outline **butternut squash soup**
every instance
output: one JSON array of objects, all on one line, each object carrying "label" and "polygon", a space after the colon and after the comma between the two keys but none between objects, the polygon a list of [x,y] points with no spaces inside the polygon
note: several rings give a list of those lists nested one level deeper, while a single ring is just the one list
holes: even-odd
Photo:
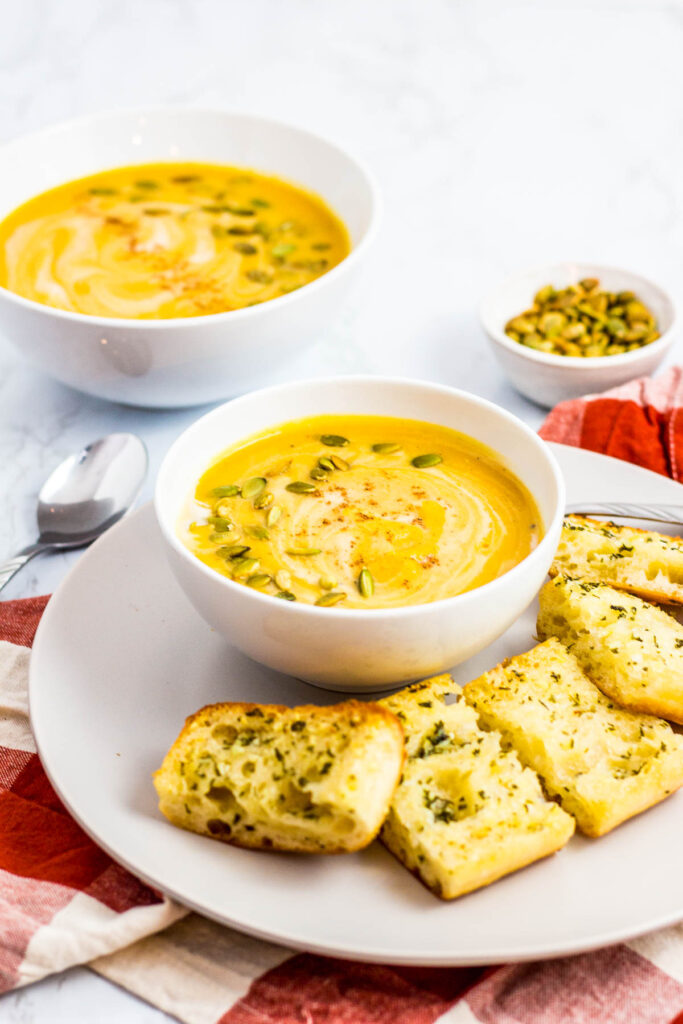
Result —
[{"label": "butternut squash soup", "polygon": [[320,197],[279,179],[246,169],[197,163],[159,163],[110,170],[54,188],[25,203],[0,223],[0,284],[23,297],[64,310],[96,316],[154,319],[201,316],[243,308],[281,296],[316,279],[341,261],[350,252],[349,238],[344,225]]},{"label": "butternut squash soup", "polygon": [[179,524],[179,535],[187,547],[208,566],[231,579],[281,599],[318,605],[371,609],[427,603],[460,594],[495,579],[520,562],[536,546],[543,533],[539,512],[529,492],[490,449],[463,434],[430,423],[376,416],[322,416],[288,423],[248,439],[228,451],[203,474]]}]

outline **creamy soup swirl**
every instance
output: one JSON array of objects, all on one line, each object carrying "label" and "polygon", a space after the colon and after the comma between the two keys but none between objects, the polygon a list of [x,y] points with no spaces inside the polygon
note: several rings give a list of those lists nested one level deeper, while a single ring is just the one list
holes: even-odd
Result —
[{"label": "creamy soup swirl", "polygon": [[29,201],[0,223],[0,284],[20,295],[60,309],[98,316],[150,319],[199,316],[242,308],[272,299],[305,285],[336,265],[350,251],[345,227],[318,196],[278,179],[242,169],[202,164],[155,164],[113,170],[55,188]]},{"label": "creamy soup swirl", "polygon": [[430,424],[379,417],[329,416],[288,424],[245,443],[219,460],[202,477],[179,526],[182,539],[199,558],[219,572],[275,596],[317,604],[322,607],[391,608],[437,601],[475,588],[511,569],[531,551],[543,533],[539,513],[528,491],[491,451],[467,436]]}]

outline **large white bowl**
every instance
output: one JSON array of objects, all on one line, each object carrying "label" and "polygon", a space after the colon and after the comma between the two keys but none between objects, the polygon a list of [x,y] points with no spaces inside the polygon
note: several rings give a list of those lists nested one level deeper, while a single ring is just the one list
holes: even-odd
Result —
[{"label": "large white bowl", "polygon": [[[350,377],[296,383],[262,390],[223,405],[198,420],[178,438],[163,461],[156,484],[155,507],[171,566],[183,590],[205,620],[229,641],[258,662],[328,689],[355,691],[381,690],[446,669],[477,653],[506,630],[531,602],[548,570],[559,539],[565,499],[563,479],[549,448],[526,425],[504,410],[473,395],[428,383],[372,377]],[[358,413],[422,419],[464,432],[494,449],[534,495],[546,530],[542,541],[522,562],[501,577],[473,591],[433,603],[386,610],[323,608],[278,600],[231,581],[205,565],[187,549],[176,534],[181,513],[201,474],[225,449],[250,435],[286,421],[326,413]]]},{"label": "large white bowl", "polygon": [[[551,407],[559,402],[615,387],[637,377],[650,375],[659,364],[674,340],[676,315],[672,298],[663,289],[643,276],[618,267],[568,262],[542,266],[524,271],[506,280],[484,299],[480,307],[481,321],[492,345],[494,355],[516,389],[531,400],[545,407]],[[504,327],[508,320],[531,306],[535,292],[548,283],[560,288],[588,277],[599,278],[602,287],[611,291],[632,290],[653,311],[659,324],[660,338],[644,347],[619,355],[590,358],[569,357],[536,351],[513,340],[505,334]]]},{"label": "large white bowl", "polygon": [[315,340],[316,333],[333,320],[354,279],[376,227],[379,198],[370,174],[352,157],[328,141],[306,131],[260,117],[188,108],[168,108],[103,114],[77,120],[20,139],[0,149],[0,220],[30,197],[60,183],[112,167],[155,161],[202,161],[238,165],[271,172],[320,194],[344,221],[351,235],[352,251],[339,265],[299,290],[254,307],[204,317],[148,320],[96,317],[57,310],[16,295],[0,286],[0,330],[39,368],[68,385],[97,396],[134,405],[158,407],[186,406],[218,400],[269,382],[274,372]]}]

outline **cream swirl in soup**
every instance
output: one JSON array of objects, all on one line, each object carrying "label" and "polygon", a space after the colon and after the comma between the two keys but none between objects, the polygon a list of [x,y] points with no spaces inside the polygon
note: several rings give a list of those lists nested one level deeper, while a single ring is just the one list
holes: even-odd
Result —
[{"label": "cream swirl in soup", "polygon": [[202,476],[179,525],[180,536],[197,557],[222,574],[277,598],[340,608],[392,608],[435,601],[473,589],[501,575],[525,558],[543,534],[539,513],[528,490],[493,451],[463,434],[428,423],[383,417],[350,415],[318,417],[281,425],[226,452]]},{"label": "cream swirl in soup", "polygon": [[302,188],[252,170],[204,164],[153,164],[112,170],[57,187],[30,200],[0,223],[0,284],[26,298],[64,310],[105,317],[155,319],[198,316],[244,308],[284,295],[316,279],[343,259],[350,249],[347,230],[322,199]]}]

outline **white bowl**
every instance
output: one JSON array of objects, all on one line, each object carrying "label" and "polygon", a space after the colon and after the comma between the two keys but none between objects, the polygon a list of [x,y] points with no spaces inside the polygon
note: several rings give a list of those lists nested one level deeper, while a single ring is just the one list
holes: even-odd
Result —
[{"label": "white bowl", "polygon": [[[224,637],[254,660],[327,689],[365,692],[384,689],[449,668],[474,655],[505,631],[531,602],[549,569],[560,535],[564,505],[564,486],[560,471],[548,447],[530,428],[501,408],[473,395],[428,383],[374,377],[347,377],[295,383],[259,391],[221,406],[198,420],[180,436],[164,458],[156,484],[155,507],[170,563],[181,586],[202,617]],[[176,532],[182,511],[202,472],[228,447],[250,435],[286,421],[326,413],[358,413],[422,419],[464,432],[494,449],[534,495],[546,530],[540,544],[518,565],[499,578],[468,593],[431,603],[384,610],[325,608],[279,600],[232,581],[205,565],[183,545]]]},{"label": "white bowl", "polygon": [[343,220],[351,236],[352,251],[339,265],[299,290],[254,307],[202,317],[147,321],[89,316],[59,310],[28,300],[0,287],[0,330],[39,368],[62,382],[96,396],[129,404],[156,407],[186,406],[218,400],[264,384],[299,351],[313,343],[317,332],[334,319],[356,275],[376,227],[379,202],[371,176],[355,159],[334,145],[309,132],[260,117],[188,108],[168,108],[103,114],[73,121],[12,142],[0,150],[0,219],[33,196],[60,183],[112,167],[156,161],[202,161],[243,166],[275,174],[320,194]]},{"label": "white bowl", "polygon": [[[641,275],[620,268],[584,263],[557,263],[524,271],[506,280],[484,299],[480,307],[481,322],[491,342],[494,354],[515,388],[540,406],[551,407],[561,401],[615,387],[637,377],[649,375],[656,369],[674,340],[675,310],[671,297],[661,288]],[[505,334],[504,327],[508,320],[531,306],[535,292],[548,283],[561,288],[588,276],[598,278],[602,287],[612,291],[631,290],[651,309],[658,321],[661,337],[645,347],[619,355],[590,358],[569,357],[539,352],[516,342]]]}]

